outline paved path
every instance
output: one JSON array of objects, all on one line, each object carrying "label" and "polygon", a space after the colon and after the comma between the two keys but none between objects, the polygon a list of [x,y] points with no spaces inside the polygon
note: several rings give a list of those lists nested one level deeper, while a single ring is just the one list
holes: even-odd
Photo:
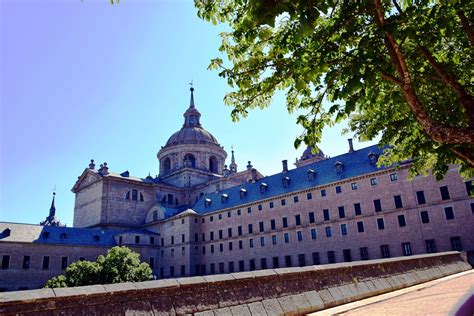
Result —
[{"label": "paved path", "polygon": [[474,270],[458,274],[411,287],[348,304],[343,305],[312,314],[320,316],[325,315],[345,315],[349,316],[384,315],[460,315],[474,315]]}]

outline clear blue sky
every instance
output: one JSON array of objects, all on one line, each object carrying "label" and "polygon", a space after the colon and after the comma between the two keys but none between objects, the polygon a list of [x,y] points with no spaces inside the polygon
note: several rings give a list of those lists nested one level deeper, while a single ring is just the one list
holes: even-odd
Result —
[{"label": "clear blue sky", "polygon": [[[55,185],[57,216],[71,227],[74,207],[74,194],[69,190],[93,157],[98,164],[107,161],[111,171],[118,172],[129,170],[132,175],[144,177],[150,172],[153,176],[158,173],[157,152],[171,134],[180,128],[183,122],[182,115],[189,103],[189,81],[194,80],[196,105],[202,115],[201,122],[219,141],[229,153],[233,144],[239,169],[245,168],[248,160],[263,174],[270,175],[281,170],[281,159],[288,159],[291,163],[305,149],[293,150],[293,140],[301,131],[295,123],[295,118],[286,112],[283,97],[277,95],[270,109],[251,112],[249,118],[233,123],[230,118],[231,109],[223,104],[224,93],[230,90],[216,72],[206,70],[210,59],[218,56],[219,34],[224,28],[198,19],[192,1],[122,0],[119,5],[110,5],[108,0],[0,0],[1,45],[0,76],[0,221],[38,223],[46,217]],[[346,137],[339,134],[343,125],[327,129],[320,147],[327,155],[334,156],[347,151]]]}]

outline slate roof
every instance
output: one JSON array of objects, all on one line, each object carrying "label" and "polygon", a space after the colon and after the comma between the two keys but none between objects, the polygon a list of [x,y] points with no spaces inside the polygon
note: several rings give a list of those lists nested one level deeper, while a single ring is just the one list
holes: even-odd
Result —
[{"label": "slate roof", "polygon": [[[61,245],[79,245],[102,246],[110,247],[117,245],[114,239],[114,235],[124,231],[114,230],[106,230],[82,228],[65,227],[45,226],[30,224],[24,224],[5,222],[0,222],[0,242],[22,242],[48,244]],[[10,235],[6,237],[4,232],[8,228],[10,228]],[[66,238],[61,238],[61,234],[66,233]],[[98,240],[93,240],[96,235],[100,236]],[[47,238],[45,232],[50,234]]]},{"label": "slate roof", "polygon": [[[382,155],[384,148],[379,148],[377,144],[369,147],[361,149],[304,166],[257,180],[255,183],[248,183],[238,186],[233,187],[214,193],[205,195],[191,208],[199,214],[204,214],[253,202],[292,192],[323,185],[377,171],[386,169],[386,167],[378,168],[375,164],[371,164],[368,157],[371,152],[379,156]],[[342,163],[343,167],[341,172],[337,173],[335,169],[336,162]],[[310,169],[315,171],[314,179],[310,181],[307,174]],[[290,178],[289,185],[284,188],[282,180],[286,177]],[[260,189],[261,184],[266,184],[267,190],[262,194]],[[240,193],[241,188],[245,189],[247,193],[241,200]],[[206,200],[212,202],[206,207]],[[228,197],[221,198],[224,193]]]}]

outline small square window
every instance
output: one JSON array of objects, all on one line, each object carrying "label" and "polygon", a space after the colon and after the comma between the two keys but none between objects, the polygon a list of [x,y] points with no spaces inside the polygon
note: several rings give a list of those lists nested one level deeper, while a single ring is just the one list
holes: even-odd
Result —
[{"label": "small square window", "polygon": [[357,183],[351,183],[351,189],[353,190],[357,190],[358,188],[358,187]]},{"label": "small square window", "polygon": [[286,199],[282,199],[281,201],[281,205],[284,206],[286,205]]},{"label": "small square window", "polygon": [[269,207],[270,209],[274,208],[274,202],[269,202]]},{"label": "small square window", "polygon": [[263,207],[260,203],[258,206],[258,210],[260,211],[264,208]]},{"label": "small square window", "polygon": [[398,180],[398,178],[397,173],[393,173],[391,174],[390,175],[390,180],[393,182]]},{"label": "small square window", "polygon": [[320,192],[322,197],[325,197],[326,195],[326,190],[324,189],[323,188]]},{"label": "small square window", "polygon": [[294,203],[298,203],[299,201],[299,197],[297,196],[295,196],[293,197]]},{"label": "small square window", "polygon": [[377,186],[378,183],[377,178],[371,178],[370,181],[371,186]]},{"label": "small square window", "polygon": [[311,200],[312,198],[312,193],[307,193],[307,200]]},{"label": "small square window", "polygon": [[336,186],[335,189],[336,193],[338,194],[342,192],[342,190],[341,186]]},{"label": "small square window", "polygon": [[248,213],[250,214],[252,211],[251,207],[248,207],[247,210]]}]

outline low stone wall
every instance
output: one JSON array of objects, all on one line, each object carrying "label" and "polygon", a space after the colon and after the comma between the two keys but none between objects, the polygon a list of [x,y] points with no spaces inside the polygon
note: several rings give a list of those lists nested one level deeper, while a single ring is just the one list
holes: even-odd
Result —
[{"label": "low stone wall", "polygon": [[49,315],[56,314],[79,315],[99,314],[120,315],[124,314],[159,315],[191,314],[202,315],[255,315],[304,314],[410,286],[471,269],[458,252],[445,253],[327,265],[264,270],[229,274],[150,281],[146,282],[99,285],[71,288],[46,289],[0,293],[0,315],[21,314]]}]

